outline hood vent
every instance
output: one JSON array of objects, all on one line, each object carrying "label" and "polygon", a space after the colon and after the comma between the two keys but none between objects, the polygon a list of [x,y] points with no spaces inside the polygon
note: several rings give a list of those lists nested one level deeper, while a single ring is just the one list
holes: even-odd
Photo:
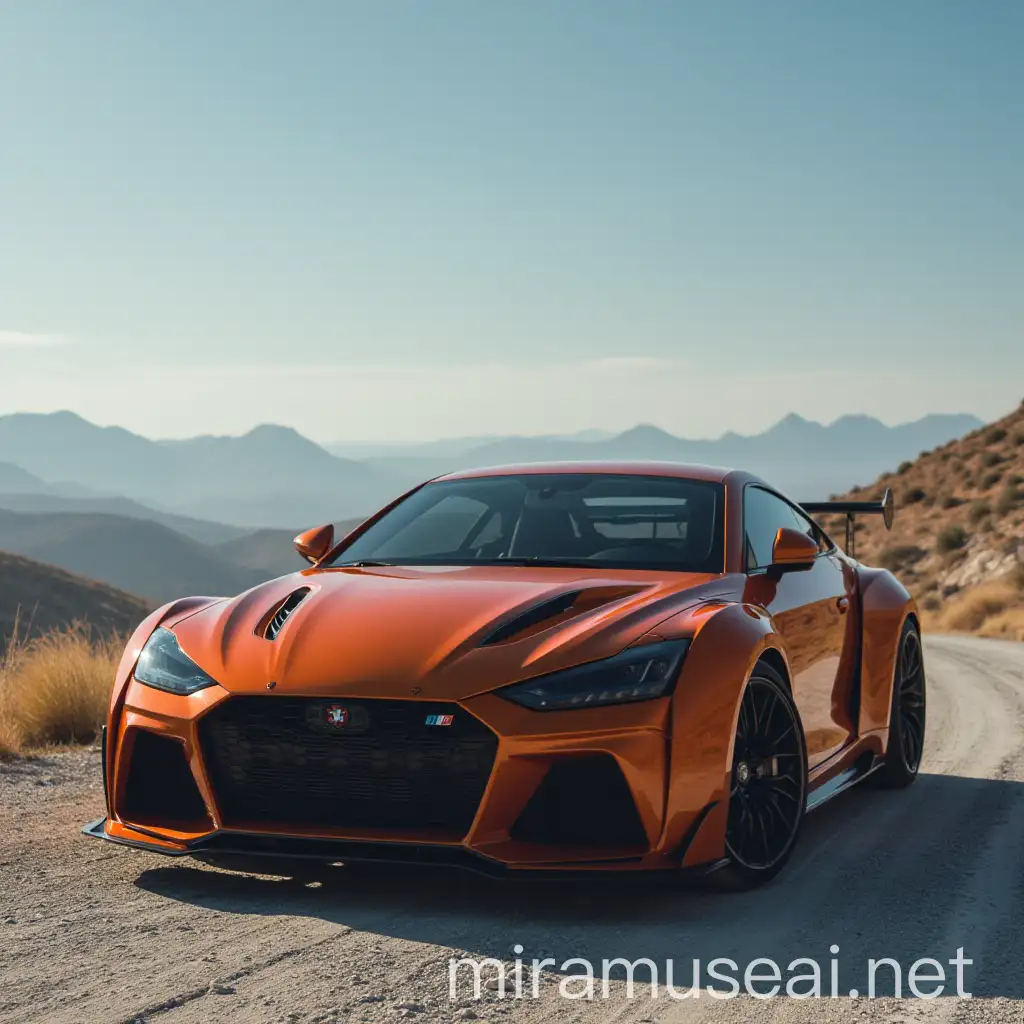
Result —
[{"label": "hood vent", "polygon": [[262,631],[262,636],[266,639],[272,641],[276,639],[287,619],[302,601],[310,592],[310,588],[303,588],[293,592],[280,604]]},{"label": "hood vent", "polygon": [[552,598],[525,610],[497,627],[482,640],[480,646],[488,646],[502,643],[531,630],[550,620],[563,615],[571,609],[581,595],[582,591],[571,591]]}]

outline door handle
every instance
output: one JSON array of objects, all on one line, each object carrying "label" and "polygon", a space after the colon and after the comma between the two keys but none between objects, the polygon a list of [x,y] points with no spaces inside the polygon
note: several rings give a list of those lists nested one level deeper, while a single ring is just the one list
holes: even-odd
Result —
[{"label": "door handle", "polygon": [[845,614],[849,607],[849,598],[842,596],[838,598],[836,603],[838,610],[841,614]]}]

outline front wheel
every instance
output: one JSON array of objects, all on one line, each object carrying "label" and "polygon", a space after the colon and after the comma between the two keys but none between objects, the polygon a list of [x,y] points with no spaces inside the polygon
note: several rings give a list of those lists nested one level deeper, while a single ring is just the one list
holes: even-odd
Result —
[{"label": "front wheel", "polygon": [[758,665],[746,686],[739,711],[733,757],[726,838],[727,864],[711,877],[727,888],[749,889],[765,883],[778,874],[793,851],[802,823],[806,807],[807,759],[805,740],[798,712],[782,677],[768,666]]}]

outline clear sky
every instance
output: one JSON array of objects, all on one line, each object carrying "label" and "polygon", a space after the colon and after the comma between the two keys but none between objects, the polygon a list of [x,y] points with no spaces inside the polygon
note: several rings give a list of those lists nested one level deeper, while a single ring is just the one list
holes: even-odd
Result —
[{"label": "clear sky", "polygon": [[936,410],[1001,415],[1024,395],[1024,3],[863,0],[854,3],[510,0],[259,2],[255,0],[9,0],[0,4],[0,411],[69,409],[154,436],[241,432],[260,422],[285,422],[322,441],[624,428],[643,420],[692,437],[760,429],[790,410],[822,421],[862,410],[893,423]]}]

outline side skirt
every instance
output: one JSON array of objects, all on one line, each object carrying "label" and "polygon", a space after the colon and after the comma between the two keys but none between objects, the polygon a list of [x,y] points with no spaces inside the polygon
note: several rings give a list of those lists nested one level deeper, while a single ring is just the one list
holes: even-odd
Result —
[{"label": "side skirt", "polygon": [[882,765],[882,759],[869,752],[863,755],[850,767],[832,778],[807,795],[806,811],[810,812],[817,809],[835,797],[856,785]]}]

